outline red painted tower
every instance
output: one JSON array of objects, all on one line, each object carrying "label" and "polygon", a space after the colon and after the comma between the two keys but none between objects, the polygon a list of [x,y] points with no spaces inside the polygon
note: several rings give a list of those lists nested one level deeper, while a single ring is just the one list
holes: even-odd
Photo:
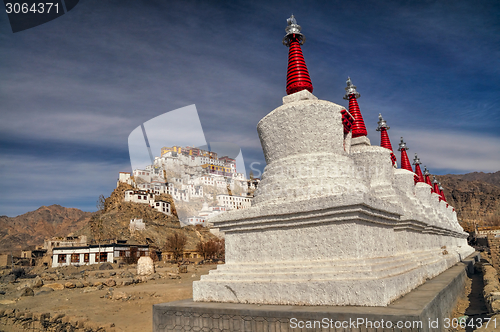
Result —
[{"label": "red painted tower", "polygon": [[297,23],[294,15],[292,15],[287,21],[288,25],[285,30],[287,33],[283,39],[283,44],[289,48],[287,79],[286,91],[288,95],[298,92],[305,89],[312,93],[313,89],[312,83],[308,71],[302,52],[300,45],[301,45],[305,42],[305,38],[301,33],[301,27]]},{"label": "red painted tower", "polygon": [[443,189],[444,189],[441,185],[440,181],[439,183],[438,181],[438,185],[439,193],[440,195],[442,200],[446,202],[447,202],[445,197]]},{"label": "red painted tower", "polygon": [[[439,184],[438,186],[438,181],[437,181],[435,176],[433,176],[433,182],[432,180],[433,186],[433,190],[431,191],[440,195]],[[440,199],[441,201],[441,198]]]},{"label": "red painted tower", "polygon": [[342,98],[349,101],[349,112],[354,118],[354,123],[352,129],[352,138],[366,136],[367,132],[362,115],[361,114],[357,100],[361,96],[356,90],[356,86],[352,84],[350,77],[348,77],[346,90],[346,95]]},{"label": "red painted tower", "polygon": [[420,182],[425,182],[424,179],[420,166],[421,163],[417,155],[417,153],[415,153],[415,156],[413,161],[413,165],[415,165],[415,174],[416,172],[415,179],[415,183]]},{"label": "red painted tower", "polygon": [[380,146],[389,149],[391,152],[391,160],[394,166],[398,166],[396,164],[396,158],[393,152],[392,146],[387,132],[390,128],[382,117],[380,113],[379,112],[379,117],[378,126],[376,130],[381,132],[381,141]]},{"label": "red painted tower", "polygon": [[409,159],[406,152],[408,149],[405,142],[403,141],[403,137],[401,137],[401,142],[400,140],[398,151],[401,151],[401,169],[405,169],[409,171],[413,172]]},{"label": "red painted tower", "polygon": [[432,189],[432,184],[430,178],[430,173],[427,169],[425,165],[424,168],[424,174],[423,172],[425,183],[426,183],[431,186],[431,191]]}]

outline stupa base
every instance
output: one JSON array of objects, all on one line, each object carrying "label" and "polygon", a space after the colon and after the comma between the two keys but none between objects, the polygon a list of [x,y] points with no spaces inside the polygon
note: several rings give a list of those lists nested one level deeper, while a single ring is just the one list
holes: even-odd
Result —
[{"label": "stupa base", "polygon": [[231,303],[197,302],[187,300],[158,304],[153,306],[153,332],[176,331],[251,331],[255,332],[292,331],[300,330],[312,326],[311,330],[332,331],[399,331],[403,330],[412,331],[446,331],[445,323],[458,298],[464,292],[466,275],[474,271],[473,264],[479,260],[479,254],[475,253],[454,266],[410,292],[401,298],[384,307],[342,306],[302,306],[280,305],[238,304]]}]

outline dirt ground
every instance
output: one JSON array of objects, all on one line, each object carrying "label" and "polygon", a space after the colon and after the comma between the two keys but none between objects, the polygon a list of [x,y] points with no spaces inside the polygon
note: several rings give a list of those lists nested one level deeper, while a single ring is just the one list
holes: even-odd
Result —
[{"label": "dirt ground", "polygon": [[[3,285],[1,289],[6,293],[0,296],[0,303],[16,302],[11,304],[0,304],[0,309],[16,309],[34,312],[63,313],[68,316],[81,317],[99,324],[114,324],[117,331],[152,331],[152,305],[165,302],[187,299],[192,297],[192,282],[200,279],[201,275],[208,274],[209,270],[216,268],[217,264],[197,265],[188,265],[188,273],[172,273],[177,271],[177,265],[163,264],[156,268],[156,274],[162,277],[159,278],[125,286],[103,287],[99,290],[95,287],[76,288],[59,290],[36,295],[19,297],[18,283]],[[104,272],[104,281],[113,271],[117,276],[128,269],[116,269],[96,272]],[[77,282],[78,279],[65,279],[61,281],[52,281],[56,283]],[[129,272],[135,272],[132,268],[128,268]],[[92,279],[92,272],[87,278]],[[43,288],[35,289],[35,293]]]}]

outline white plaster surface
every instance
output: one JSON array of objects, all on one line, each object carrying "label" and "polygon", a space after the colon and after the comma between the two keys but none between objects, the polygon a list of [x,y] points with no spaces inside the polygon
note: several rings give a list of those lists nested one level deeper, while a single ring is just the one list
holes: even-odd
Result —
[{"label": "white plaster surface", "polygon": [[414,184],[413,172],[393,168],[388,149],[371,145],[366,137],[352,139],[346,152],[341,117],[341,106],[325,101],[290,95],[286,102],[261,120],[257,126],[267,163],[252,206],[248,209],[232,211],[215,217],[210,221],[225,234],[227,262],[192,284],[194,301],[276,304],[384,306],[431,278],[444,271],[474,251],[467,243],[467,235],[458,224],[453,208],[440,200],[437,194],[432,194],[427,184]]},{"label": "white plaster surface", "polygon": [[140,276],[147,276],[152,274],[156,272],[155,271],[154,263],[151,257],[144,256],[139,258],[137,265],[137,274]]}]

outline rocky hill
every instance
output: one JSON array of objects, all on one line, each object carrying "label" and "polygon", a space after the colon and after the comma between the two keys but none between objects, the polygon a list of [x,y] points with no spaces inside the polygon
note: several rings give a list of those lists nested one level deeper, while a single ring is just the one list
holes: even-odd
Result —
[{"label": "rocky hill", "polygon": [[436,177],[442,184],[447,201],[456,209],[458,217],[464,228],[468,227],[474,223],[488,225],[500,225],[500,172],[492,173],[479,173],[475,172],[461,175],[445,175]]},{"label": "rocky hill", "polygon": [[[149,205],[124,201],[124,191],[133,188],[126,183],[120,183],[119,187],[114,190],[110,197],[105,199],[104,208],[101,213],[96,213],[90,221],[79,231],[74,234],[79,235],[85,235],[96,243],[100,242],[103,243],[113,240],[126,240],[130,243],[149,244],[159,248],[163,248],[167,237],[176,232],[184,233],[188,240],[186,249],[194,249],[200,240],[205,241],[216,237],[204,227],[187,226],[182,228],[176,214],[175,204],[170,195],[163,194],[156,197],[157,200],[161,199],[170,202],[173,214],[169,216],[149,207]],[[134,218],[138,218],[142,219],[146,225],[146,229],[142,231],[135,231],[131,232],[129,229],[130,220]],[[94,231],[92,229],[92,224],[95,224]]]},{"label": "rocky hill", "polygon": [[500,171],[493,173],[474,172],[465,174],[460,174],[446,175],[449,177],[461,180],[470,181],[476,181],[488,183],[492,185],[500,187]]},{"label": "rocky hill", "polygon": [[18,251],[29,246],[42,245],[45,238],[56,236],[64,236],[82,228],[88,223],[92,214],[89,212],[85,212],[75,208],[67,208],[57,205],[43,206],[34,211],[29,212],[15,217],[0,216],[0,252],[12,251]]}]

